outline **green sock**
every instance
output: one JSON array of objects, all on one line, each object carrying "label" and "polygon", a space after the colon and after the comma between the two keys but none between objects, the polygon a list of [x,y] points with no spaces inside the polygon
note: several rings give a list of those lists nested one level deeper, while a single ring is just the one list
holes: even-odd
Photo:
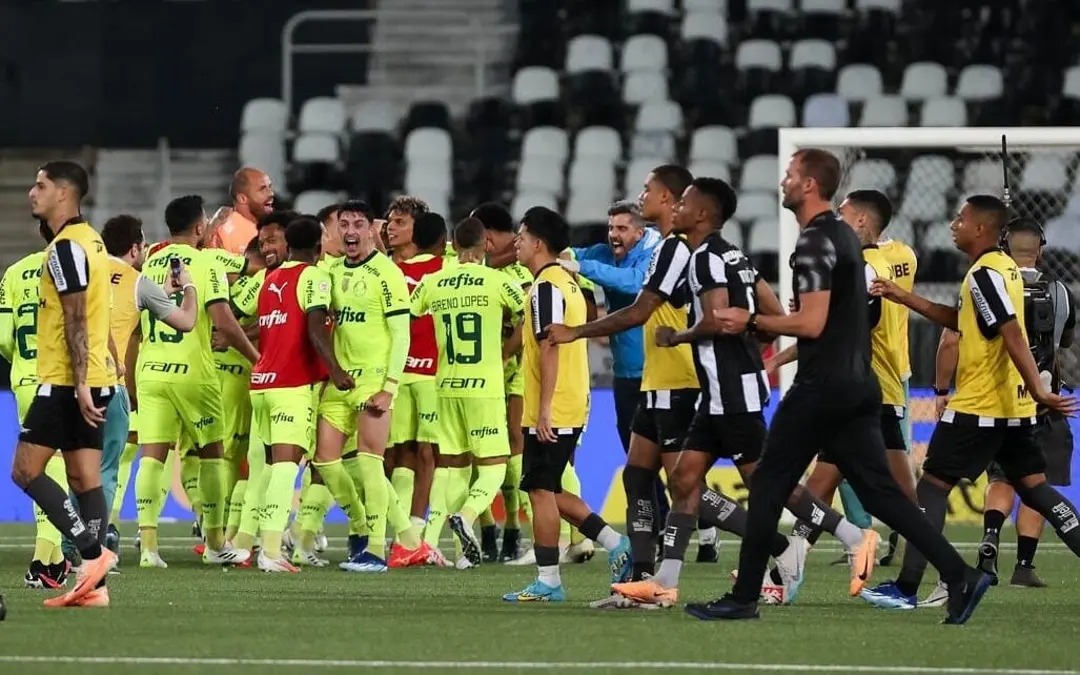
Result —
[{"label": "green sock", "polygon": [[[567,464],[562,475],[561,484],[562,489],[566,492],[580,497],[581,489],[581,484],[573,465]],[[560,529],[560,537],[564,538],[568,537],[571,544],[578,544],[586,538],[579,532],[577,528],[573,528],[567,521],[563,520]]]},{"label": "green sock", "polygon": [[125,445],[120,457],[117,478],[117,487],[111,507],[112,511],[110,519],[113,523],[119,522],[120,518],[120,513],[123,502],[130,480],[131,472],[139,447],[137,444],[129,443]]},{"label": "green sock", "polygon": [[165,469],[165,465],[161,461],[144,455],[140,460],[135,482],[135,491],[138,525],[140,530],[142,550],[157,552],[157,533],[158,519],[161,508],[162,496],[160,487],[161,483],[161,475]]},{"label": "green sock", "polygon": [[362,499],[363,481],[363,465],[359,453],[351,457],[342,459],[342,465],[348,475],[353,482],[355,490]]},{"label": "green sock", "polygon": [[236,536],[240,526],[244,508],[244,498],[248,484],[248,479],[239,479],[234,486],[229,501],[227,522],[225,536],[226,541],[232,541]]},{"label": "green sock", "polygon": [[200,493],[199,480],[201,469],[201,461],[196,454],[190,453],[183,456],[181,460],[181,483],[190,505],[192,511],[198,519],[202,512],[202,497]]},{"label": "green sock", "polygon": [[437,467],[434,472],[430,493],[428,518],[423,537],[425,542],[438,550],[443,527],[448,516],[446,504],[447,490],[450,479],[450,469],[443,467]]},{"label": "green sock", "polygon": [[287,525],[293,499],[296,476],[299,468],[296,462],[278,462],[269,466],[267,471],[269,477],[260,524],[263,550],[272,558],[280,558],[283,533]]},{"label": "green sock", "polygon": [[[224,464],[224,471],[223,471],[225,491],[224,510],[224,518],[226,535],[224,539],[229,540],[228,534],[228,525],[231,521],[233,509],[232,504],[233,499],[237,494],[235,488],[239,481],[240,467],[240,461],[226,456],[223,460]],[[242,491],[239,495],[242,502]]]},{"label": "green sock", "polygon": [[200,470],[198,478],[199,491],[202,501],[202,529],[208,548],[216,551],[222,549],[224,544],[224,532],[226,483],[225,474],[227,470],[225,459],[200,459]]},{"label": "green sock", "polygon": [[399,501],[408,511],[411,507],[415,486],[415,474],[414,470],[404,467],[398,467],[393,470],[390,478],[393,489],[397,495]]},{"label": "green sock", "polygon": [[343,465],[343,461],[339,459],[329,462],[317,462],[313,464],[322,476],[330,494],[345,514],[349,521],[351,534],[366,534],[366,513],[358,497],[355,486]]},{"label": "green sock", "polygon": [[[395,536],[395,540],[407,549],[414,550],[420,546],[422,539],[422,530],[412,522],[408,509],[400,499],[391,481],[388,478],[388,511],[387,515],[388,523]],[[413,472],[408,470],[411,477]]]},{"label": "green sock", "polygon": [[448,515],[453,515],[459,512],[467,500],[472,477],[472,466],[467,467],[451,467],[446,500]]},{"label": "green sock", "polygon": [[247,490],[244,495],[244,504],[239,527],[233,541],[235,548],[249,550],[253,548],[259,529],[265,495],[268,490],[271,473],[265,459],[265,454],[262,447],[249,451],[249,474]]},{"label": "green sock", "polygon": [[301,538],[300,542],[302,551],[313,551],[315,539],[321,528],[327,512],[331,505],[332,499],[331,494],[326,485],[312,483],[302,495],[298,518]]},{"label": "green sock", "polygon": [[521,494],[518,489],[522,473],[522,455],[511,455],[508,460],[506,466],[506,474],[501,488],[506,513],[505,518],[505,529],[520,529]]},{"label": "green sock", "polygon": [[390,499],[389,481],[385,476],[383,458],[377,455],[361,452],[358,456],[364,494],[364,503],[369,533],[369,550],[375,555],[385,559],[385,545],[387,526],[387,516]]},{"label": "green sock", "polygon": [[[490,513],[490,506],[505,478],[506,468],[505,463],[495,465],[481,465],[476,467],[476,475],[471,485],[465,502],[459,511],[470,525],[483,513]],[[481,516],[481,526],[487,525]]]}]

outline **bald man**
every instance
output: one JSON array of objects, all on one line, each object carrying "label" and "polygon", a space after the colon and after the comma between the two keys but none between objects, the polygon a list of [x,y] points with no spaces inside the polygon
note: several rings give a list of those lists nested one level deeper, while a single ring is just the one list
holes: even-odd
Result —
[{"label": "bald man", "polygon": [[260,170],[246,166],[235,173],[230,188],[230,196],[233,202],[232,211],[228,218],[220,227],[216,228],[211,238],[210,246],[224,249],[236,255],[243,255],[246,247],[253,237],[257,236],[256,221],[273,211],[274,195],[271,178]]}]

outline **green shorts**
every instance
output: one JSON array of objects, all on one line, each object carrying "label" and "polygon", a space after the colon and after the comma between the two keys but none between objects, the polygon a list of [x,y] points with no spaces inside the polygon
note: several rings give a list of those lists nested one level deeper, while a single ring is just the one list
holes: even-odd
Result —
[{"label": "green shorts", "polygon": [[216,381],[209,383],[165,382],[155,381],[139,383],[138,398],[140,417],[140,444],[174,443],[182,437],[190,440],[193,445],[201,448],[224,439],[224,420],[220,382]]},{"label": "green shorts", "polygon": [[322,383],[313,385],[304,385],[295,387],[255,390],[250,392],[253,431],[265,445],[293,445],[301,448],[308,457],[314,454],[316,407]]},{"label": "green shorts", "polygon": [[438,442],[437,431],[437,400],[435,378],[430,378],[402,383],[394,399],[394,413],[391,418],[390,445],[396,445],[414,441],[428,443]]},{"label": "green shorts", "polygon": [[37,393],[38,384],[17,386],[12,389],[16,401],[18,418],[21,423],[24,420],[28,410]]},{"label": "green shorts", "polygon": [[505,400],[496,398],[451,398],[439,397],[438,402],[440,454],[458,455],[470,452],[477,458],[509,457],[510,451],[506,420]]},{"label": "green shorts", "polygon": [[218,369],[221,384],[224,419],[224,452],[226,458],[240,459],[247,455],[251,422],[251,402],[249,385],[250,375],[246,370],[238,374]]},{"label": "green shorts", "polygon": [[331,385],[327,385],[318,403],[318,417],[325,420],[326,422],[352,440],[346,442],[344,453],[356,449],[357,418],[369,398],[382,390],[381,384],[375,384],[359,382],[352,390],[342,391]]},{"label": "green shorts", "polygon": [[506,363],[504,368],[505,382],[505,397],[515,396],[524,397],[524,379],[522,369],[522,365],[520,357],[516,357]]}]

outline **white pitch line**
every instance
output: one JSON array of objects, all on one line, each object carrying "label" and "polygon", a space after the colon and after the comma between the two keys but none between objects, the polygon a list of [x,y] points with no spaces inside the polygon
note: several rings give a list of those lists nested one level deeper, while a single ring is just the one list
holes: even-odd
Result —
[{"label": "white pitch line", "polygon": [[933,675],[1077,675],[1078,671],[1070,670],[910,666],[900,666],[733,663],[713,662],[567,662],[431,661],[274,659],[99,656],[30,656],[0,655],[0,663],[106,665],[207,666],[233,667],[238,666],[349,669],[366,668],[401,669],[407,668],[418,669],[438,668],[453,669],[522,670],[678,670],[801,672],[894,673],[921,673]]}]

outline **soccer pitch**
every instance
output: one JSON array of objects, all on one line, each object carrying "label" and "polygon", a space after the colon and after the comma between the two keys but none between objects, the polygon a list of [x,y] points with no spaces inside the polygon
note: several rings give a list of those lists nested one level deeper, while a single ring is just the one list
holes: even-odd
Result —
[{"label": "soccer pitch", "polygon": [[[1045,589],[992,588],[972,621],[963,628],[939,625],[944,609],[888,612],[847,597],[847,568],[829,566],[840,550],[828,537],[808,558],[806,582],[795,606],[763,608],[761,621],[701,623],[678,609],[628,612],[590,610],[586,604],[606,594],[608,575],[603,553],[586,565],[565,565],[563,575],[570,601],[559,605],[510,605],[499,597],[530,582],[535,569],[491,564],[472,571],[424,568],[369,575],[306,567],[300,575],[268,575],[252,569],[226,571],[201,565],[192,553],[188,526],[164,526],[161,549],[170,569],[139,570],[132,543],[133,523],[123,523],[122,574],[109,577],[112,605],[109,609],[45,609],[40,602],[51,593],[26,589],[21,584],[32,546],[33,528],[25,525],[0,526],[0,584],[7,606],[7,619],[0,624],[0,672],[24,675],[54,673],[228,673],[232,675],[372,671],[403,672],[683,672],[1048,673],[1077,672],[1076,627],[1080,611],[1080,565],[1051,533],[1036,557],[1040,575],[1051,585]],[[679,601],[710,599],[730,587],[729,572],[736,564],[738,541],[724,539],[719,564],[687,564]],[[970,561],[979,532],[965,527],[949,532]],[[1016,549],[1007,543],[1002,553],[1003,576],[1007,582]],[[343,532],[331,531],[332,561],[340,559]],[[931,570],[921,591],[928,593],[936,579]],[[896,571],[880,568],[874,578],[882,581]]]}]

